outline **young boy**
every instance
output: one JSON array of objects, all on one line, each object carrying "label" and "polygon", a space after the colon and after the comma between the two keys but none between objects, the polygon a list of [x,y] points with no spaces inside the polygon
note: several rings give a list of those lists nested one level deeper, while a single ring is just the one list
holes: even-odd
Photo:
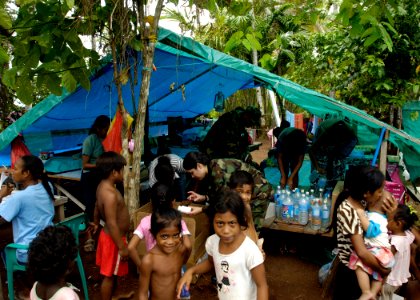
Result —
[{"label": "young boy", "polygon": [[101,299],[106,300],[111,300],[114,289],[114,280],[116,284],[116,276],[123,276],[128,274],[128,251],[126,239],[126,235],[129,229],[130,220],[128,210],[122,196],[115,186],[123,181],[123,169],[126,164],[126,160],[120,155],[114,152],[104,152],[97,160],[96,165],[102,176],[102,180],[98,186],[96,194],[97,201],[96,202],[94,218],[95,224],[99,224],[99,217],[106,223],[100,233],[96,257],[96,263],[100,268],[100,274],[104,276],[101,287]]},{"label": "young boy", "polygon": [[230,189],[236,191],[240,196],[244,203],[245,207],[245,216],[247,220],[248,226],[245,232],[246,235],[257,244],[261,251],[263,252],[262,247],[263,239],[258,240],[258,235],[256,231],[252,215],[251,206],[251,200],[253,195],[254,185],[254,181],[252,176],[249,172],[241,170],[233,172],[230,178],[228,185]]}]

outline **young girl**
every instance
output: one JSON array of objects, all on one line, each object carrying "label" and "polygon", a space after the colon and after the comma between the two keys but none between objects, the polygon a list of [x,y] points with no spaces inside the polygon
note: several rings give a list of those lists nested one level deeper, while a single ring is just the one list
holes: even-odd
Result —
[{"label": "young girl", "polygon": [[391,216],[388,222],[388,228],[391,233],[391,243],[395,258],[395,265],[387,278],[385,283],[382,288],[382,294],[378,299],[385,300],[392,300],[393,294],[402,284],[406,283],[411,275],[409,270],[410,262],[410,248],[411,244],[414,240],[414,236],[411,232],[410,229],[418,219],[418,218],[415,212],[411,212],[409,207],[405,205],[398,205],[397,211]]},{"label": "young girl", "polygon": [[64,226],[49,226],[39,233],[37,237],[30,243],[28,254],[28,271],[33,277],[35,282],[30,293],[30,300],[50,299],[71,300],[78,300],[79,298],[72,285],[66,282],[66,275],[70,273],[74,264],[74,261],[77,255],[77,247],[75,239],[70,229]]},{"label": "young girl", "polygon": [[183,243],[183,237],[181,233],[181,214],[176,209],[165,207],[160,207],[151,215],[151,226],[150,230],[156,241],[155,245],[142,259],[140,267],[140,277],[139,300],[154,299],[174,299],[176,296],[176,285],[181,276],[181,266],[187,262],[191,252],[191,242],[188,246]]},{"label": "young girl", "polygon": [[187,270],[179,282],[177,290],[179,299],[183,285],[188,291],[194,274],[199,274],[208,272],[215,268],[217,283],[217,287],[219,299],[268,299],[268,287],[265,275],[265,271],[262,254],[254,242],[244,234],[243,229],[247,228],[247,223],[244,213],[244,205],[242,200],[236,192],[230,191],[225,191],[218,199],[214,206],[215,212],[213,223],[214,229],[216,233],[208,238],[206,242],[206,250],[208,255],[208,259],[197,265]]},{"label": "young girl", "polygon": [[[138,226],[135,230],[131,239],[128,246],[129,256],[139,268],[141,264],[141,260],[137,251],[137,247],[141,239],[145,239],[147,253],[156,245],[156,240],[150,230],[151,228],[151,215],[150,215],[143,218],[140,222]],[[152,215],[157,209],[172,208],[173,203],[174,199],[174,194],[173,190],[170,186],[157,182],[152,187],[151,193]],[[187,247],[191,247],[191,242],[189,238],[190,233],[186,225],[185,221],[181,220],[182,228],[182,232],[184,243]]]},{"label": "young girl", "polygon": [[[356,209],[359,218],[365,235],[364,237],[364,241],[367,248],[376,258],[382,266],[389,269],[392,268],[395,262],[391,249],[391,245],[389,239],[387,225],[387,217],[382,209],[383,200],[391,195],[387,191],[383,191],[381,200],[373,197],[369,197],[366,199],[368,208],[367,216],[365,210],[361,208]],[[353,251],[350,257],[349,266],[350,269],[355,270],[359,285],[362,292],[361,300],[375,299],[382,286],[382,281],[383,279],[381,275],[368,266],[364,265],[357,255],[355,251]],[[370,281],[369,273],[373,278],[372,283]]]}]

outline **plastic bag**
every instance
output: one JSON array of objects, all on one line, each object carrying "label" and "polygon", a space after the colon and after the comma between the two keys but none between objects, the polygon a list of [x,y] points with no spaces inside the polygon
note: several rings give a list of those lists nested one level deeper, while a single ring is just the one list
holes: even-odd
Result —
[{"label": "plastic bag", "polygon": [[[112,121],[106,137],[103,142],[103,144],[105,151],[113,151],[117,153],[121,153],[122,149],[122,144],[121,131],[123,124],[123,118],[121,113],[118,109]],[[128,128],[130,128],[133,118],[129,115],[127,113],[127,124]]]},{"label": "plastic bag", "polygon": [[321,267],[318,273],[318,280],[321,286],[322,286],[329,273],[332,263],[332,261],[326,264]]},{"label": "plastic bag", "polygon": [[21,157],[27,155],[31,155],[31,154],[29,150],[25,144],[22,136],[18,135],[11,143],[11,168],[15,167],[14,166],[14,163]]}]

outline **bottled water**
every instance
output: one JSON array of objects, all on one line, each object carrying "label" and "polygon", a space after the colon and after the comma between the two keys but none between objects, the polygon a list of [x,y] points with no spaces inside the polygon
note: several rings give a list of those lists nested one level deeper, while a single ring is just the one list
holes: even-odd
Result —
[{"label": "bottled water", "polygon": [[283,201],[282,206],[282,219],[285,221],[291,221],[293,217],[293,203],[289,191],[287,191],[285,200]]},{"label": "bottled water", "polygon": [[276,192],[274,196],[275,202],[275,210],[276,218],[277,218],[281,219],[282,217],[281,213],[282,209],[282,191],[280,186],[277,186],[277,188]]},{"label": "bottled water", "polygon": [[304,225],[306,225],[308,222],[308,213],[309,203],[306,197],[304,196],[300,199],[299,204],[299,221],[298,219],[299,224]]},{"label": "bottled water", "polygon": [[319,204],[319,199],[315,198],[314,200],[314,204],[312,206],[312,211],[311,228],[314,230],[319,230],[321,227],[321,208]]},{"label": "bottled water", "polygon": [[299,218],[299,202],[301,198],[301,194],[299,190],[299,189],[296,188],[294,193],[293,204],[293,221],[298,222]]},{"label": "bottled water", "polygon": [[327,200],[325,198],[324,200],[321,209],[321,229],[325,229],[328,227],[329,223],[330,214],[330,210],[328,206]]}]

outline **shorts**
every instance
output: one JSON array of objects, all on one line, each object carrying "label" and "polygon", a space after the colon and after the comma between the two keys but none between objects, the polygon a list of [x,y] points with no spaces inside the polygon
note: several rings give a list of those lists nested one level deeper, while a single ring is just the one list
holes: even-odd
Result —
[{"label": "shorts", "polygon": [[[373,254],[381,265],[385,268],[391,268],[395,265],[395,260],[391,250],[385,247],[368,247],[367,249]],[[358,257],[354,250],[351,254],[348,267],[353,270],[354,270],[358,267],[362,268],[368,274],[372,275],[373,279],[378,281],[382,281],[382,276],[371,268],[363,264],[361,260]]]},{"label": "shorts", "polygon": [[[100,268],[100,274],[105,276],[110,277],[114,275],[119,276],[123,276],[128,274],[128,261],[122,261],[119,253],[118,248],[114,242],[109,234],[105,233],[103,228],[100,233],[96,255],[96,263]],[[127,243],[125,237],[121,237],[126,245]]]}]

